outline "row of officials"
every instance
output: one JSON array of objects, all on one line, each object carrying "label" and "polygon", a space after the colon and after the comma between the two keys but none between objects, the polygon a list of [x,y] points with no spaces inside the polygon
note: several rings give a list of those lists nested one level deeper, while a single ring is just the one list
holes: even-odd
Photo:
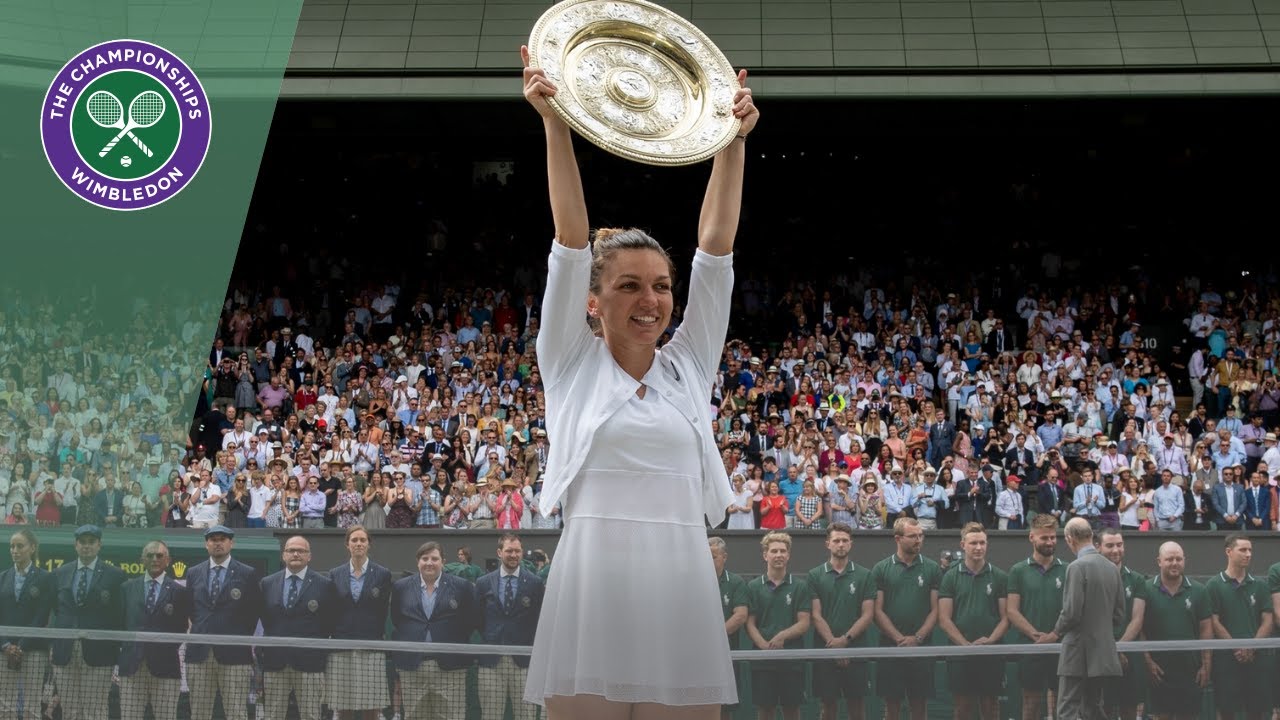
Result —
[{"label": "row of officials", "polygon": [[[473,582],[444,572],[442,548],[435,541],[422,544],[416,552],[417,572],[394,582],[391,571],[369,559],[369,535],[359,526],[346,531],[349,561],[323,574],[310,567],[310,544],[298,535],[284,542],[282,570],[263,578],[254,567],[233,558],[234,530],[218,525],[204,531],[208,559],[187,570],[184,585],[170,577],[168,546],[156,539],[143,548],[144,575],[129,580],[120,569],[100,560],[102,529],[88,524],[75,532],[77,560],[49,572],[38,567],[39,539],[28,529],[17,530],[9,542],[14,565],[0,574],[0,626],[43,627],[221,635],[252,637],[260,622],[264,636],[383,641],[389,617],[394,641],[467,644],[478,630],[486,644],[531,646],[543,597],[544,580],[524,566],[520,537],[508,533],[499,539],[499,568]],[[501,718],[509,697],[516,720],[533,719],[535,707],[521,702],[528,657],[347,650],[327,652],[304,647],[251,647],[251,643],[216,645],[47,639],[35,635],[0,637],[0,718],[39,719],[47,669],[51,668],[63,720],[102,720],[115,669],[119,679],[121,718],[142,720],[149,704],[155,720],[175,719],[184,666],[192,720],[212,720],[217,704],[227,720],[248,720],[255,658],[263,673],[265,719],[285,720],[291,695],[301,720],[320,720],[322,705],[346,718],[374,718],[391,705],[393,691],[408,718],[452,719],[466,717],[466,669],[479,664],[479,689],[483,718]]]}]

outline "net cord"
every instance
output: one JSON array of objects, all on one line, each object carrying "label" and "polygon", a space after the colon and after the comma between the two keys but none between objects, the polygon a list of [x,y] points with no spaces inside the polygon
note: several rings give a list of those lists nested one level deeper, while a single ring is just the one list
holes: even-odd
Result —
[{"label": "net cord", "polygon": [[[0,626],[0,639],[35,638],[43,640],[97,640],[123,642],[196,644],[218,646],[243,646],[293,648],[301,646],[316,650],[350,650],[444,654],[529,656],[533,649],[529,646],[409,642],[381,640],[328,639],[201,634],[182,634],[80,629]],[[821,648],[784,650],[736,650],[731,652],[732,659],[749,661],[782,660],[802,661],[848,659],[868,660],[923,658],[943,659],[980,656],[1018,657],[1061,653],[1062,644],[1004,644],[977,646],[866,647],[830,649]],[[1118,643],[1120,653],[1147,652],[1262,650],[1280,649],[1280,637],[1260,639],[1141,641]]]}]

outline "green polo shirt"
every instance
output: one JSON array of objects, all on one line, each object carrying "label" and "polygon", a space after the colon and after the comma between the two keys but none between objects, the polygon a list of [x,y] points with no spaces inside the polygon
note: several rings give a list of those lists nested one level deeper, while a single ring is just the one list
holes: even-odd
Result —
[{"label": "green polo shirt", "polygon": [[1239,583],[1222,572],[1206,581],[1205,587],[1209,600],[1210,610],[1233,638],[1255,638],[1264,613],[1272,613],[1272,606],[1270,593],[1265,582],[1249,574]]},{"label": "green polo shirt", "polygon": [[[1017,594],[1020,598],[1019,611],[1036,630],[1042,632],[1052,631],[1061,612],[1067,564],[1055,556],[1047,570],[1038,564],[1032,556],[1010,568],[1007,580],[1007,591],[1009,595]],[[1013,643],[1024,643],[1031,641],[1015,628],[1011,627],[1008,642]]]},{"label": "green polo shirt", "polygon": [[456,561],[444,565],[443,572],[463,578],[473,583],[481,577],[484,573],[483,568],[473,564]]},{"label": "green polo shirt", "polygon": [[943,576],[938,597],[951,599],[953,603],[953,621],[964,637],[971,641],[991,634],[1000,621],[999,600],[1006,598],[1008,575],[988,563],[975,574],[962,564],[951,567]]},{"label": "green polo shirt", "polygon": [[1269,591],[1272,593],[1280,593],[1280,562],[1278,562],[1271,566],[1268,572],[1268,581]]},{"label": "green polo shirt", "polygon": [[748,606],[747,582],[738,575],[725,570],[719,577],[719,586],[722,604],[724,619],[727,623],[737,607]]},{"label": "green polo shirt", "polygon": [[903,563],[895,553],[876,564],[871,573],[871,578],[877,592],[884,592],[883,610],[898,631],[906,635],[914,635],[919,631],[931,610],[931,593],[938,589],[942,574],[939,564],[921,554],[911,566]]},{"label": "green polo shirt", "polygon": [[1114,625],[1114,638],[1118,640],[1124,633],[1132,617],[1134,601],[1138,599],[1146,600],[1147,579],[1140,573],[1133,571],[1126,566],[1121,566],[1122,586],[1124,588],[1126,613],[1123,620]]},{"label": "green polo shirt", "polygon": [[[807,583],[813,595],[821,601],[822,614],[835,636],[845,635],[862,614],[862,605],[866,601],[875,599],[875,587],[871,580],[871,571],[850,561],[842,573],[837,573],[828,562],[814,568],[807,574]],[[852,641],[851,646],[865,646],[867,633]]]},{"label": "green polo shirt", "polygon": [[1171,595],[1162,587],[1158,573],[1148,581],[1146,587],[1146,608],[1144,618],[1144,632],[1148,640],[1181,640],[1200,639],[1199,622],[1212,616],[1212,612],[1204,586],[1185,578],[1175,595]]},{"label": "green polo shirt", "polygon": [[[1158,573],[1148,581],[1145,590],[1146,607],[1144,618],[1144,633],[1149,641],[1200,639],[1199,623],[1212,615],[1208,596],[1203,585],[1191,581],[1184,576],[1182,584],[1173,596],[1162,587]],[[1199,666],[1199,652],[1194,651],[1152,653],[1152,658],[1165,669],[1167,675],[1171,672],[1175,673],[1174,677],[1185,677]]]},{"label": "green polo shirt", "polygon": [[[806,582],[789,573],[782,583],[775,586],[769,581],[767,575],[762,575],[747,583],[748,609],[749,615],[755,618],[757,628],[766,641],[796,623],[800,612],[811,613],[811,595]],[[787,641],[783,646],[787,649],[803,648],[804,640],[801,636]]]}]

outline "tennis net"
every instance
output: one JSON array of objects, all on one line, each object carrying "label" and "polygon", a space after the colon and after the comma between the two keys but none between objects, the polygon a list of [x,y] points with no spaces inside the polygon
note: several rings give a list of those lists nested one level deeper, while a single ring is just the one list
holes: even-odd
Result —
[{"label": "tennis net", "polygon": [[[338,710],[369,710],[386,719],[443,718],[451,720],[497,720],[545,717],[545,711],[523,702],[524,664],[532,648],[489,645],[179,634],[0,626],[0,644],[6,648],[0,674],[0,717],[74,717],[76,712],[116,720],[235,718],[278,720],[337,717]],[[740,703],[728,711],[733,718],[755,718],[761,691],[787,705],[794,699],[804,718],[817,718],[824,696],[860,705],[869,719],[883,716],[883,690],[906,671],[914,688],[928,696],[928,717],[952,717],[956,674],[995,690],[1002,718],[1022,717],[1022,664],[1037,661],[1054,665],[1060,645],[999,645],[960,647],[940,644],[917,647],[808,648],[792,650],[733,650]],[[1161,689],[1146,678],[1141,652],[1150,652],[1157,663],[1176,656],[1199,658],[1198,651],[1212,650],[1222,654],[1249,649],[1264,663],[1280,645],[1280,638],[1269,639],[1124,643],[1120,649],[1139,666],[1131,701],[1142,707]],[[1215,687],[1211,684],[1197,695],[1204,717],[1212,717]]]}]

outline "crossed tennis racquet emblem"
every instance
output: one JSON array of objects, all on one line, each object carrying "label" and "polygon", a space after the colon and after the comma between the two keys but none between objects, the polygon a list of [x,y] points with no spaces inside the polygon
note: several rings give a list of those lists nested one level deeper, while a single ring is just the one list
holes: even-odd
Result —
[{"label": "crossed tennis racquet emblem", "polygon": [[149,157],[153,157],[153,152],[132,131],[152,127],[163,116],[165,109],[164,99],[159,93],[153,90],[144,91],[133,98],[129,104],[127,121],[121,100],[109,91],[99,90],[90,95],[87,101],[87,111],[93,121],[101,127],[121,130],[118,134],[99,151],[99,157],[106,157],[119,141],[127,135],[139,149]]}]

